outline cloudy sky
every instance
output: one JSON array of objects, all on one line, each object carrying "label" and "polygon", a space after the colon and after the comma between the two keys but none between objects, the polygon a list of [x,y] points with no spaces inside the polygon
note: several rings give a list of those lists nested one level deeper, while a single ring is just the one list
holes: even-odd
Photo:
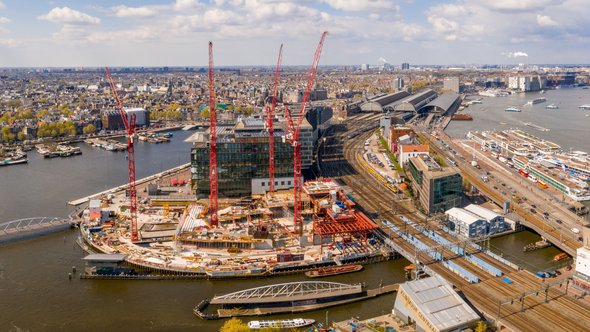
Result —
[{"label": "cloudy sky", "polygon": [[378,64],[380,58],[396,65],[402,62],[418,64],[548,63],[590,63],[590,18],[587,0],[288,0],[50,0],[0,0],[0,67],[29,66],[178,66],[203,66],[207,60],[207,40],[213,40],[215,47],[215,62],[219,65],[273,65],[280,43],[284,43],[284,63],[288,65],[308,65],[323,29],[330,32],[325,44],[321,64]]}]

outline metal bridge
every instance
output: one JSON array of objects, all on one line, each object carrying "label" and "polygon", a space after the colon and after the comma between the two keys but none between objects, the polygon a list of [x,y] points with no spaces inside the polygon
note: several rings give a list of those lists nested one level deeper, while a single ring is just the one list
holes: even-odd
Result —
[{"label": "metal bridge", "polygon": [[50,233],[68,228],[72,225],[72,221],[68,218],[46,217],[35,217],[31,218],[26,218],[0,223],[0,242],[5,242],[17,240]]},{"label": "metal bridge", "polygon": [[363,290],[362,284],[347,284],[331,282],[309,281],[297,282],[277,284],[248,289],[228,294],[215,296],[211,301],[211,304],[238,304],[279,302],[304,300],[339,296],[353,294],[360,294]]}]

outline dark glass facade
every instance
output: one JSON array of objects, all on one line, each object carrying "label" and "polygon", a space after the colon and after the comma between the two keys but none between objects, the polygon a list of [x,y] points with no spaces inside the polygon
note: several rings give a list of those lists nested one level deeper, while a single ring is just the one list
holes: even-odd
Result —
[{"label": "dark glass facade", "polygon": [[[234,142],[218,143],[217,148],[218,170],[218,188],[220,196],[235,197],[250,195],[252,190],[250,181],[255,178],[268,178],[269,167],[268,154],[268,139],[253,139],[245,142]],[[193,146],[191,152],[192,186],[198,197],[205,197],[209,195],[209,145]],[[293,177],[293,149],[291,145],[282,142],[279,136],[275,140],[275,178]]]},{"label": "dark glass facade", "polygon": [[433,207],[433,212],[443,212],[451,208],[460,206],[462,197],[462,178],[460,174],[455,174],[447,176],[433,179],[433,199],[432,203]]}]

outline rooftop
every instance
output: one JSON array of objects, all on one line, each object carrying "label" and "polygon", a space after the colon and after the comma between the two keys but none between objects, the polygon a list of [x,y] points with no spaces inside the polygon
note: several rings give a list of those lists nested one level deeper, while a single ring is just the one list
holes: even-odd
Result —
[{"label": "rooftop", "polygon": [[467,205],[464,209],[479,216],[489,221],[494,219],[500,216],[500,215],[490,210],[479,205],[473,204]]},{"label": "rooftop", "polygon": [[126,254],[90,254],[83,258],[84,261],[91,262],[124,262],[128,255]]},{"label": "rooftop", "polygon": [[418,308],[425,318],[439,331],[446,331],[465,326],[474,322],[480,318],[471,308],[452,288],[441,276],[435,276],[413,281],[407,282],[400,285],[400,292],[403,291]]},{"label": "rooftop", "polygon": [[464,223],[469,225],[474,223],[480,220],[482,220],[479,216],[471,212],[464,209],[460,208],[453,207],[444,213],[456,219],[460,220]]}]

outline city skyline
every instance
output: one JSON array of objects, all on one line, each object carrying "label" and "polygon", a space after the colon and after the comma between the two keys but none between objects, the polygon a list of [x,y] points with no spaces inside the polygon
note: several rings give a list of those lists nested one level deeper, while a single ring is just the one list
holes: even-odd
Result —
[{"label": "city skyline", "polygon": [[378,65],[386,61],[396,66],[404,62],[424,64],[479,64],[588,63],[584,55],[590,45],[590,34],[583,29],[590,21],[584,14],[584,0],[497,1],[490,3],[482,0],[468,1],[423,2],[379,0],[324,0],[320,1],[232,0],[199,1],[195,0],[104,1],[100,2],[46,1],[40,3],[0,0],[0,67],[156,66],[205,66],[207,58],[207,40],[215,42],[215,63],[219,66],[273,65],[280,43],[285,43],[284,65],[307,65],[322,30],[330,31],[321,65],[367,64]]}]

